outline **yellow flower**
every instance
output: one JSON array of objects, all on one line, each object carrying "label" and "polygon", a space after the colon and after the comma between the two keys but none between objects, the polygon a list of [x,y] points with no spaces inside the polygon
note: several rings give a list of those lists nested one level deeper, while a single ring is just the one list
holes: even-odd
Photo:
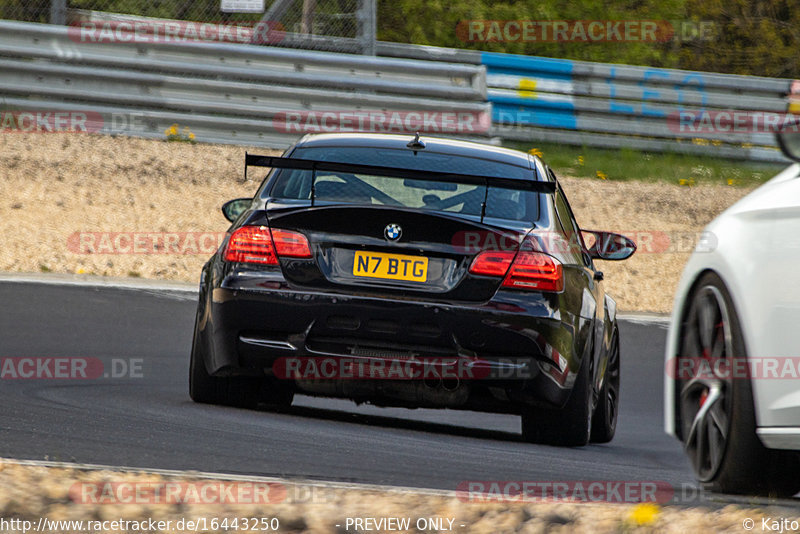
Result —
[{"label": "yellow flower", "polygon": [[634,507],[629,516],[632,521],[638,525],[644,525],[652,523],[655,521],[660,511],[659,506],[653,503],[640,503]]},{"label": "yellow flower", "polygon": [[76,274],[85,274],[86,271],[82,268],[78,268],[76,272]]},{"label": "yellow flower", "polygon": [[727,185],[729,186],[733,186],[738,184],[738,180],[737,180],[733,178],[728,178],[727,181]]},{"label": "yellow flower", "polygon": [[602,180],[607,180],[608,178],[608,177],[604,172],[597,170],[596,173],[596,177]]},{"label": "yellow flower", "polygon": [[529,150],[529,154],[539,157],[542,157],[543,155],[542,151],[537,148],[533,148]]},{"label": "yellow flower", "polygon": [[577,160],[579,165],[582,166],[584,165],[585,161],[583,156],[578,156],[578,160]]},{"label": "yellow flower", "polygon": [[194,140],[195,138],[195,134],[190,132],[188,137],[189,137],[190,140]]},{"label": "yellow flower", "polygon": [[690,178],[688,179],[679,179],[679,185],[684,186],[690,187],[694,185],[696,183],[695,182],[694,178]]}]

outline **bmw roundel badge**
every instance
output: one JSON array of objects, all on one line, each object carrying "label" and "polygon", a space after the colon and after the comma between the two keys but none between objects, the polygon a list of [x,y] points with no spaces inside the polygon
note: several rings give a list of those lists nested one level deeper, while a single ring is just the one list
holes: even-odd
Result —
[{"label": "bmw roundel badge", "polygon": [[391,223],[386,226],[384,230],[384,234],[387,240],[396,241],[402,236],[402,228],[397,224]]}]

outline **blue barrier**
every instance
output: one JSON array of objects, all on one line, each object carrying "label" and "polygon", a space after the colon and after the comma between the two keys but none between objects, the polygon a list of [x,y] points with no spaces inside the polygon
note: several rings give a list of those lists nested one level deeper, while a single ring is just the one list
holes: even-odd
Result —
[{"label": "blue barrier", "polygon": [[486,69],[487,99],[492,105],[493,129],[499,137],[523,141],[544,141],[556,138],[560,142],[606,146],[635,146],[648,149],[718,153],[727,157],[741,157],[772,161],[781,159],[780,153],[774,150],[774,140],[769,132],[750,130],[739,131],[682,129],[676,127],[675,118],[682,112],[696,114],[700,112],[737,111],[778,114],[786,112],[791,80],[774,79],[578,61],[486,52],[482,52],[479,59]]},{"label": "blue barrier", "polygon": [[497,125],[517,125],[521,124],[534,126],[573,130],[577,128],[577,119],[574,113],[570,111],[537,110],[530,108],[525,108],[518,106],[511,106],[503,104],[493,104],[492,109],[492,116],[493,122]]},{"label": "blue barrier", "polygon": [[524,71],[558,74],[572,74],[574,62],[569,60],[509,54],[485,52],[481,54],[481,63],[491,70],[493,68],[505,68]]}]

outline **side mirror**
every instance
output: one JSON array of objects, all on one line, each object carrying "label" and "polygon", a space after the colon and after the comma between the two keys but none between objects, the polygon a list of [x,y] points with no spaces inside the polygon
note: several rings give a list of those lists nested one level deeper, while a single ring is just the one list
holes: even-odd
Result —
[{"label": "side mirror", "polygon": [[794,161],[800,161],[800,122],[796,122],[794,123],[785,125],[775,134],[777,142],[783,154],[788,158]]},{"label": "side mirror", "polygon": [[253,200],[249,198],[238,198],[227,202],[222,206],[221,210],[228,221],[233,222],[249,207]]},{"label": "side mirror", "polygon": [[628,258],[633,255],[637,248],[635,242],[628,238],[622,235],[604,231],[582,230],[583,237],[590,255],[593,259],[614,260],[623,260]]}]

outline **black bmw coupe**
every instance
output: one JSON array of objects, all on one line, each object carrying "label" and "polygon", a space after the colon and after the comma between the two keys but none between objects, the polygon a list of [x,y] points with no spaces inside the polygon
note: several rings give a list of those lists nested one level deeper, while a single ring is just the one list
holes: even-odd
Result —
[{"label": "black bmw coupe", "polygon": [[536,156],[494,146],[436,138],[372,134],[328,134],[304,137],[280,157],[246,155],[245,167],[271,167],[254,198],[231,200],[222,209],[232,224],[221,247],[203,267],[190,366],[190,397],[197,402],[245,407],[286,408],[296,394],[347,398],[376,405],[459,409],[520,414],[524,438],[533,442],[573,446],[610,441],[615,433],[620,388],[620,353],[615,301],[605,293],[595,259],[623,260],[637,248],[629,238],[607,232],[580,230],[554,172]]}]

